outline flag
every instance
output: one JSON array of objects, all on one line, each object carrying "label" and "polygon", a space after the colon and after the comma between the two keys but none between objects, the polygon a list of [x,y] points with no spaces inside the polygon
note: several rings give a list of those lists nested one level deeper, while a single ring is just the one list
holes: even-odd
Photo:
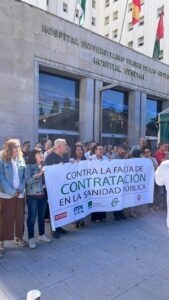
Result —
[{"label": "flag", "polygon": [[160,13],[160,18],[158,23],[156,36],[158,40],[162,39],[164,36],[164,25],[163,18],[164,12],[162,11],[161,15]]},{"label": "flag", "polygon": [[132,0],[132,24],[133,26],[140,21],[140,17],[141,5],[140,0]]},{"label": "flag", "polygon": [[164,36],[164,25],[163,20],[164,12],[162,9],[162,12],[161,12],[157,28],[156,35],[155,44],[154,42],[153,58],[158,60],[160,55],[160,38],[161,40]]},{"label": "flag", "polygon": [[158,40],[157,37],[154,44],[153,57],[153,58],[158,60],[159,59],[160,51],[160,40]]},{"label": "flag", "polygon": [[79,24],[81,26],[83,26],[85,20],[85,16],[86,4],[86,0],[79,0],[80,8]]}]

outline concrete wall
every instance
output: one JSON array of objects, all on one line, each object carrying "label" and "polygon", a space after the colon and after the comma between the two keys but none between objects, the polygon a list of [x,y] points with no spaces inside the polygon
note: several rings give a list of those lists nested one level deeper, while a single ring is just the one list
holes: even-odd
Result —
[{"label": "concrete wall", "polygon": [[[37,130],[38,126],[38,69],[40,65],[53,68],[65,74],[71,74],[77,76],[82,80],[80,96],[85,113],[85,115],[80,114],[80,125],[81,131],[80,135],[84,135],[85,139],[99,136],[99,124],[94,129],[92,124],[98,122],[98,106],[99,98],[97,86],[101,86],[103,82],[111,83],[114,82],[118,85],[126,88],[137,95],[137,92],[155,96],[161,99],[169,99],[169,66],[156,62],[145,56],[137,53],[129,49],[64,20],[39,9],[24,3],[12,0],[0,1],[0,37],[1,41],[0,56],[0,97],[1,109],[0,113],[1,131],[1,144],[6,136],[16,136],[21,138],[22,140],[29,139],[33,142],[37,139],[38,134]],[[63,40],[63,32],[75,39],[78,45]],[[91,44],[92,49],[88,50],[84,49],[81,44],[84,41]],[[128,59],[139,63],[140,68],[131,66]],[[133,101],[135,109],[138,109],[137,97],[128,101]],[[85,128],[88,115],[91,116],[89,128]],[[92,101],[94,92],[96,105],[95,109]],[[42,25],[46,26],[46,33],[42,31]],[[60,32],[60,38],[55,36],[57,31]],[[164,73],[163,77],[159,76],[159,71]],[[131,109],[130,114],[134,115],[134,110]],[[130,124],[131,133],[134,125]],[[112,57],[108,58],[109,52],[111,52]],[[142,79],[136,78],[139,73]],[[99,52],[104,50],[108,50],[101,54]]]}]

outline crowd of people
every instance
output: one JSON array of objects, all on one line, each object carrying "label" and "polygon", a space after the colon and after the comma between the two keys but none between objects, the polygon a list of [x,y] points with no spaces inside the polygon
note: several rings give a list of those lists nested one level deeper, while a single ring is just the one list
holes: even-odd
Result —
[{"label": "crowd of people", "polygon": [[[169,152],[168,145],[160,143],[156,152],[152,154],[151,149],[146,145],[146,141],[141,137],[138,144],[130,148],[126,142],[119,146],[103,145],[92,141],[85,143],[77,142],[72,150],[67,144],[65,139],[56,139],[54,145],[50,139],[43,145],[38,141],[32,150],[30,142],[26,141],[21,145],[19,139],[7,139],[4,144],[3,148],[0,153],[0,257],[4,256],[6,250],[5,241],[10,240],[14,240],[18,247],[25,247],[27,244],[23,239],[24,233],[24,224],[25,204],[27,204],[28,215],[27,219],[28,246],[32,249],[37,247],[34,231],[36,216],[38,219],[38,225],[39,241],[44,242],[51,242],[52,238],[58,239],[62,234],[68,233],[64,228],[59,227],[52,233],[52,237],[49,237],[45,234],[45,219],[50,219],[49,212],[47,192],[45,187],[44,166],[48,166],[56,164],[73,163],[83,160],[107,160],[137,158],[146,158],[151,160],[155,171],[161,162],[169,158]],[[114,218],[118,221],[131,217],[137,217],[140,212],[140,207],[136,207],[114,212]],[[155,191],[154,202],[152,205],[148,205],[148,209],[155,211],[160,207],[162,197],[165,202],[165,188],[155,185]],[[91,213],[91,222],[103,222],[106,218],[106,212]],[[85,226],[85,220],[80,220],[72,224],[77,229]]]}]

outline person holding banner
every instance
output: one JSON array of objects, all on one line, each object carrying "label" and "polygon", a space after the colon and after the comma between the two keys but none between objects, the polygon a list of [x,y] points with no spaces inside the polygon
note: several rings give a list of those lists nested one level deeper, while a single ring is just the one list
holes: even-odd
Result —
[{"label": "person holding banner", "polygon": [[72,153],[71,161],[73,161],[73,160],[77,162],[84,160],[86,160],[86,158],[84,154],[84,150],[82,145],[78,144],[76,145],[75,146],[75,147]]},{"label": "person holding banner", "polygon": [[[70,162],[69,161],[69,159],[65,153],[66,152],[66,148],[67,144],[65,139],[56,139],[54,143],[53,152],[51,153],[46,157],[45,164],[47,166],[58,164],[62,164]],[[60,234],[66,234],[67,232],[66,230],[61,227],[58,227],[52,234],[54,238],[58,239],[60,236]]]},{"label": "person holding banner", "polygon": [[[78,143],[79,144],[76,144],[74,149],[73,152],[72,156],[70,160],[71,163],[72,161],[72,163],[81,161],[86,160],[86,158],[84,154],[84,150],[82,144]],[[81,228],[85,226],[85,222],[81,219],[82,220],[79,220],[75,222],[73,222],[74,227],[77,229]]]},{"label": "person holding banner", "polygon": [[[127,155],[127,150],[124,146],[120,146],[122,147],[119,147],[119,151],[114,158],[115,159],[124,159],[128,158]],[[114,211],[114,217],[116,221],[118,221],[123,220],[128,218],[125,215],[123,210],[119,210],[121,211]]]},{"label": "person holding banner", "polygon": [[92,142],[89,142],[89,149],[86,153],[85,151],[85,155],[86,159],[87,159],[94,154],[94,148],[96,144],[94,141],[90,141]]},{"label": "person holding banner", "polygon": [[28,230],[28,238],[29,248],[33,249],[37,247],[34,236],[34,229],[36,217],[38,213],[38,224],[39,236],[39,240],[45,242],[50,242],[51,240],[45,234],[45,217],[47,202],[47,198],[45,190],[44,171],[43,164],[44,158],[41,149],[35,149],[30,152],[27,161],[27,165],[25,173],[26,187],[26,191],[28,210],[27,226]]},{"label": "person holding banner", "polygon": [[[98,143],[98,144],[95,145],[93,150],[95,154],[89,157],[89,160],[99,160],[101,161],[108,160],[108,158],[102,154],[104,154],[104,149],[102,145]],[[95,212],[97,213],[92,213],[91,216],[91,221],[94,222],[101,222],[106,219],[106,212]]]}]

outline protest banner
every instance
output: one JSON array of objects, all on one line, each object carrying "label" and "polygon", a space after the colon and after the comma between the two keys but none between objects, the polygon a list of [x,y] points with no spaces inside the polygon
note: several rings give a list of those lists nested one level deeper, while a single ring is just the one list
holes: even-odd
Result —
[{"label": "protest banner", "polygon": [[49,206],[50,210],[52,229],[68,224],[84,217],[93,212],[110,211],[117,211],[128,207],[132,207],[153,202],[154,182],[154,168],[151,160],[142,158],[139,159],[135,158],[131,159],[104,161],[95,160],[91,161],[87,160],[73,163],[69,163],[50,166],[45,167],[45,178],[48,195]]}]

